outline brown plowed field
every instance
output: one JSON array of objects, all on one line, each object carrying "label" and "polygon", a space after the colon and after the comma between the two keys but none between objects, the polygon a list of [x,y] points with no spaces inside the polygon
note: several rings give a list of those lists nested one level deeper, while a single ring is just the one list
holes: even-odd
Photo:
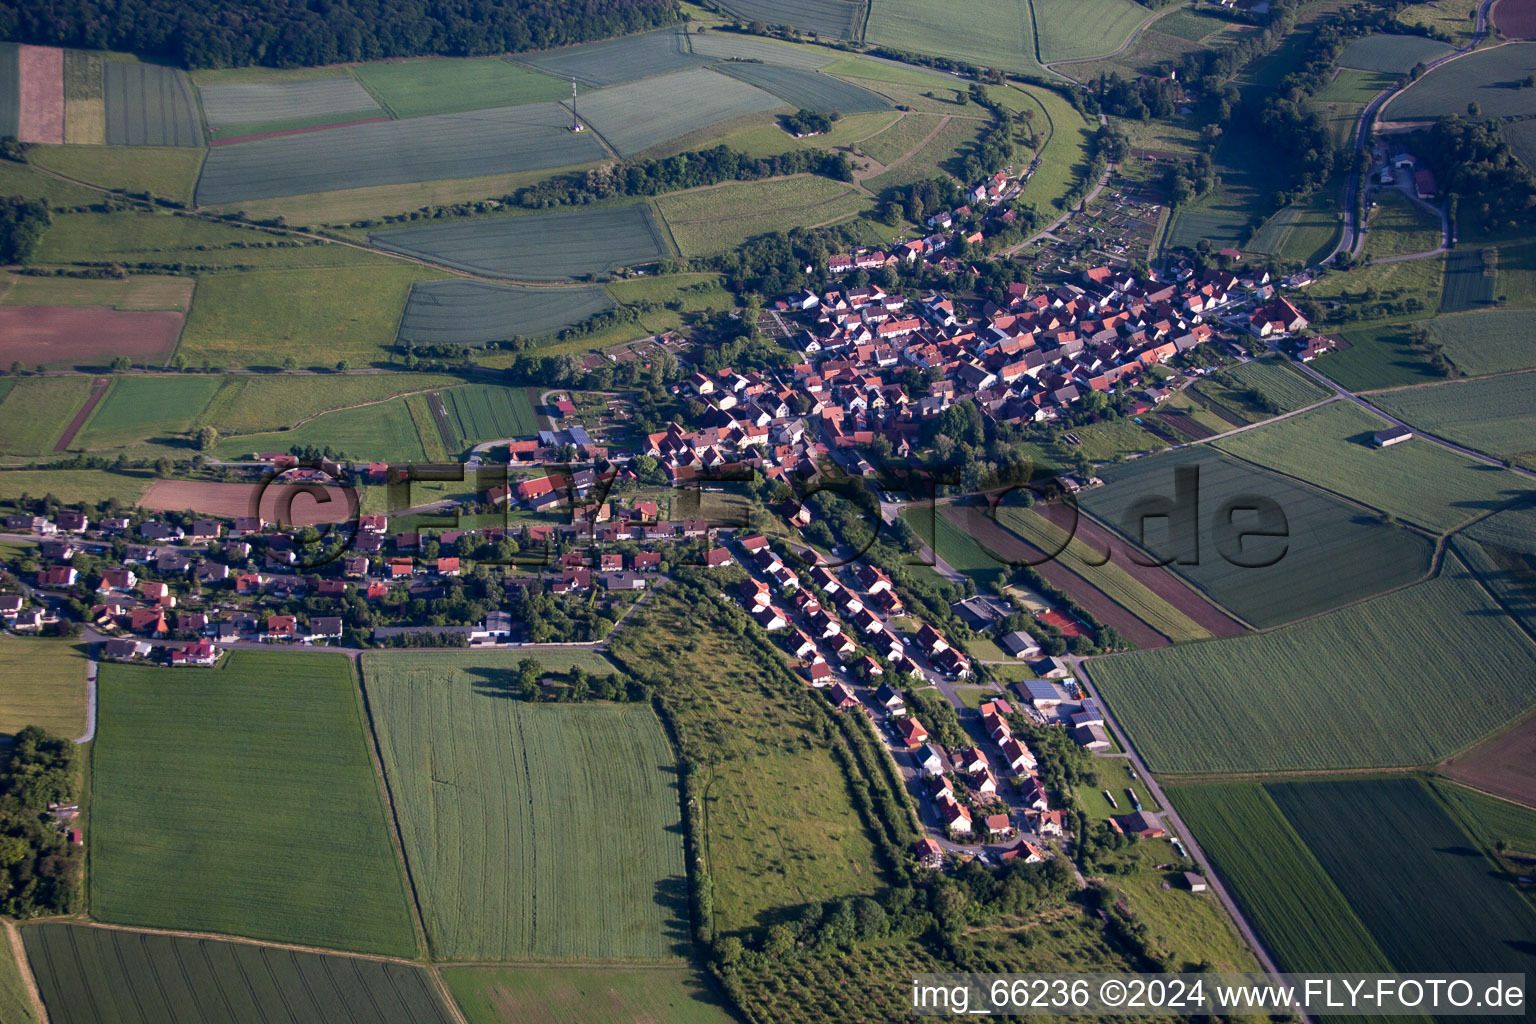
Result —
[{"label": "brown plowed field", "polygon": [[1155,414],[1168,425],[1196,440],[1201,440],[1213,436],[1215,432],[1192,418],[1188,414],[1180,412],[1162,412]]},{"label": "brown plowed field", "polygon": [[1498,0],[1491,11],[1491,20],[1507,39],[1536,39],[1536,0]]},{"label": "brown plowed field", "polygon": [[1044,560],[1045,553],[999,525],[979,509],[950,504],[942,509],[944,515],[986,549],[1011,562],[1037,562],[1034,568],[1045,580],[1067,594],[1098,621],[1114,628],[1138,647],[1146,650],[1169,645],[1169,640],[1057,560]]},{"label": "brown plowed field", "polygon": [[63,144],[64,140],[65,105],[63,75],[64,51],[58,48],[22,45],[19,49],[19,99],[18,140],[31,143]]},{"label": "brown plowed field", "polygon": [[123,354],[137,363],[163,362],[174,350],[185,318],[183,313],[168,311],[122,311],[99,307],[35,306],[0,306],[0,366],[20,360],[24,365],[53,364],[100,366]]},{"label": "brown plowed field", "polygon": [[[1244,626],[1177,579],[1173,574],[1163,567],[1141,565],[1130,558],[1128,546],[1104,527],[1080,513],[1076,521],[1075,536],[1097,551],[1110,551],[1112,561],[1160,598],[1218,637],[1237,635],[1248,631]],[[1035,505],[1034,510],[1062,529],[1073,530],[1073,513],[1069,507],[1055,503]]]},{"label": "brown plowed field", "polygon": [[1445,775],[1480,789],[1536,808],[1536,718],[1532,718],[1513,730],[1444,763],[1441,769]]},{"label": "brown plowed field", "polygon": [[328,486],[324,489],[330,500],[322,504],[312,495],[294,490],[298,485],[274,483],[263,490],[263,484],[254,484],[172,480],[157,480],[139,502],[141,507],[153,510],[176,511],[190,510],[204,514],[229,518],[252,515],[252,503],[261,491],[260,515],[269,521],[278,521],[278,505],[286,492],[293,492],[290,525],[305,526],[349,521],[356,508],[356,492],[339,486]]}]

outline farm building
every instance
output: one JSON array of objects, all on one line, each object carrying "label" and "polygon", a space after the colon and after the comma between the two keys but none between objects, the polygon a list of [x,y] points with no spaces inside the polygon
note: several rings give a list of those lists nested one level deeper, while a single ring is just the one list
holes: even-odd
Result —
[{"label": "farm building", "polygon": [[1372,445],[1377,448],[1385,448],[1411,439],[1414,435],[1413,431],[1405,427],[1399,426],[1375,433],[1372,437]]},{"label": "farm building", "polygon": [[1192,872],[1184,872],[1184,879],[1188,887],[1191,892],[1205,892],[1207,888],[1206,880],[1199,874]]},{"label": "farm building", "polygon": [[1023,659],[1033,658],[1039,655],[1042,649],[1038,643],[1029,633],[1022,631],[1013,631],[999,638],[998,643],[1010,654],[1016,658]]}]

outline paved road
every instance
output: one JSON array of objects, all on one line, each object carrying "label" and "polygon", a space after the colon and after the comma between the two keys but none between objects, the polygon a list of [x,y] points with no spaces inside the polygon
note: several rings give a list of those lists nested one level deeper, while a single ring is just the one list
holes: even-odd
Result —
[{"label": "paved road", "polygon": [[74,741],[78,744],[84,744],[93,740],[96,731],[97,715],[97,685],[98,663],[92,659],[87,662],[86,676],[87,698],[87,713],[86,732]]}]

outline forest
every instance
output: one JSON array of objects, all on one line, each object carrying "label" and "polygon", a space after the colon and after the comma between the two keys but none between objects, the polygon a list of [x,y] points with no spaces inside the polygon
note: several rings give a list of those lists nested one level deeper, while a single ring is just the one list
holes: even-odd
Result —
[{"label": "forest", "polygon": [[0,0],[0,39],[35,44],[124,51],[157,56],[189,68],[258,65],[296,67],[422,55],[468,56],[541,49],[629,33],[672,23],[679,17],[675,0],[320,0],[99,0]]},{"label": "forest", "polygon": [[44,914],[68,914],[78,910],[83,858],[80,847],[69,844],[62,826],[47,809],[52,805],[72,803],[78,797],[79,771],[75,745],[71,742],[31,725],[17,733],[11,746],[0,751],[0,912],[19,919]]}]

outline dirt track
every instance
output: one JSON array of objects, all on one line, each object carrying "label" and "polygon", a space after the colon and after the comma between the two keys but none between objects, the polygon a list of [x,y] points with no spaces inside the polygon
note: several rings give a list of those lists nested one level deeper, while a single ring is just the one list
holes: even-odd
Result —
[{"label": "dirt track", "polygon": [[66,451],[74,438],[106,393],[110,382],[105,378],[98,378],[92,383],[92,388],[85,403],[66,427],[53,449],[56,453]]},{"label": "dirt track", "polygon": [[1052,503],[1036,505],[1034,510],[1059,527],[1075,531],[1075,536],[1097,551],[1111,551],[1111,560],[1156,595],[1216,636],[1234,636],[1248,631],[1245,627],[1183,583],[1164,567],[1141,565],[1130,558],[1128,546],[1102,526],[1082,515],[1074,516],[1073,510],[1065,505]]},{"label": "dirt track", "polygon": [[1033,567],[1045,580],[1067,594],[1098,621],[1114,628],[1140,648],[1147,649],[1168,646],[1169,640],[1069,569],[1059,560],[1045,560],[1045,553],[1003,528],[978,509],[956,505],[943,507],[943,514],[986,549],[1006,559],[1039,563]]}]

